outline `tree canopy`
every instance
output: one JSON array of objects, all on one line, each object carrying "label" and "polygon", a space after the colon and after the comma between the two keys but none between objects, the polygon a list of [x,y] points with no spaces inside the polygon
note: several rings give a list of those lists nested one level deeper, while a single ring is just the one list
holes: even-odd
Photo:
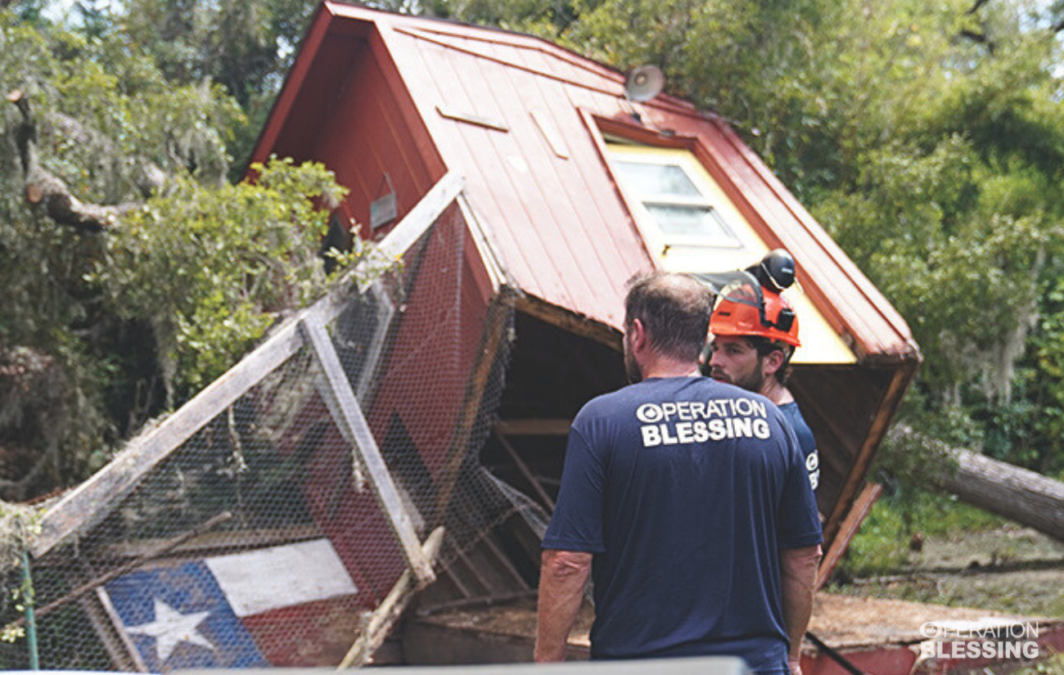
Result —
[{"label": "tree canopy", "polygon": [[231,151],[246,126],[247,108],[209,73],[167,72],[165,62],[142,43],[120,15],[91,14],[70,28],[48,24],[35,4],[17,4],[0,12],[0,90],[7,96],[0,122],[0,285],[6,290],[0,320],[0,453],[5,463],[0,498],[21,499],[82,478],[146,420],[183,401],[230,366],[285,311],[301,305],[327,282],[319,251],[328,214],[321,208],[336,204],[343,192],[323,166],[276,160],[256,169],[257,182],[230,183]]},{"label": "tree canopy", "polygon": [[[779,0],[383,0],[374,6],[530,31],[624,70],[649,62],[665,69],[669,90],[727,118],[909,321],[926,361],[902,413],[910,425],[952,443],[984,448],[989,454],[1053,475],[1064,471],[1064,203],[1055,198],[1064,177],[1060,31],[1064,4],[1003,0],[915,1]],[[10,464],[0,497],[27,497],[45,486],[77,480],[144,420],[178,403],[227,367],[278,315],[320,288],[325,275],[316,260],[323,215],[316,208],[341,192],[323,167],[273,162],[254,185],[242,182],[244,164],[316,3],[309,0],[125,0],[79,0],[59,23],[47,18],[51,0],[0,1],[0,93],[10,97],[0,119],[0,279],[6,293],[0,325],[0,448]]]}]

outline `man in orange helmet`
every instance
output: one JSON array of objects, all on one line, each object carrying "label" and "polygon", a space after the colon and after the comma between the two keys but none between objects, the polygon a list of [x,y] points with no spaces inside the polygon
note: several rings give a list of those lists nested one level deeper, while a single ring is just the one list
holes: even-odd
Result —
[{"label": "man in orange helmet", "polygon": [[786,384],[790,371],[790,361],[795,349],[801,345],[798,335],[798,319],[790,304],[775,290],[750,283],[723,292],[712,314],[710,325],[711,340],[703,360],[703,372],[716,380],[730,383],[765,396],[779,407],[795,432],[804,455],[812,488],[816,490],[819,479],[819,462],[815,439]]}]

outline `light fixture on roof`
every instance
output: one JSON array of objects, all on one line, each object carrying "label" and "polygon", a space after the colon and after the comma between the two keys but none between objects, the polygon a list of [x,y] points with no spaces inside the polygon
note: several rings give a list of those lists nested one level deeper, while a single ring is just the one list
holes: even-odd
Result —
[{"label": "light fixture on roof", "polygon": [[625,97],[631,102],[645,102],[654,98],[662,91],[665,81],[664,73],[657,67],[652,65],[644,65],[634,69],[628,74],[625,84]]}]

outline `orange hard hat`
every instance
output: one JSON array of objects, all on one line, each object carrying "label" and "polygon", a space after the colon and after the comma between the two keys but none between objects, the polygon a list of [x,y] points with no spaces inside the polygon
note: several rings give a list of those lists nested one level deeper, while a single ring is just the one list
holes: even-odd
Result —
[{"label": "orange hard hat", "polygon": [[755,282],[744,282],[724,289],[711,316],[710,333],[719,336],[759,336],[798,347],[802,346],[798,337],[798,319],[789,302],[778,293]]}]

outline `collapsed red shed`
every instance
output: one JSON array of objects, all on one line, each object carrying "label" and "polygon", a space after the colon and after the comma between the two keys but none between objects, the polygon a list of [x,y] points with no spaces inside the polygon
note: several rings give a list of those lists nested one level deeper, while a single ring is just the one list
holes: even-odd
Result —
[{"label": "collapsed red shed", "polygon": [[[793,391],[818,440],[822,469],[817,501],[825,518],[826,571],[836,562],[860,517],[850,516],[875,452],[921,359],[905,321],[724,120],[667,94],[639,104],[625,99],[623,74],[537,38],[497,30],[379,12],[326,1],[315,18],[253,157],[260,162],[272,154],[323,162],[351,192],[341,211],[361,224],[361,237],[377,237],[373,212],[393,194],[398,216],[450,169],[464,177],[475,246],[466,249],[470,285],[486,304],[504,286],[518,291],[516,346],[501,409],[500,433],[549,483],[560,462],[557,439],[565,434],[565,422],[589,396],[621,383],[619,372],[567,377],[545,372],[546,364],[566,369],[566,359],[605,363],[587,352],[602,344],[619,354],[624,284],[634,275],[658,268],[689,272],[721,272],[748,266],[772,248],[785,247],[797,259],[800,294],[790,291],[802,323],[804,347],[796,353]],[[682,187],[672,191],[658,187],[679,176]],[[543,356],[552,349],[573,350],[570,355]],[[856,509],[868,509],[871,494]]]},{"label": "collapsed red shed", "polygon": [[[560,478],[569,421],[589,398],[624,385],[621,338],[623,287],[632,276],[656,269],[701,273],[738,270],[780,246],[795,255],[799,288],[788,291],[801,320],[803,346],[796,355],[792,389],[817,439],[822,464],[818,496],[828,546],[820,581],[825,579],[877,494],[864,477],[921,357],[901,317],[725,122],[667,94],[639,104],[625,99],[623,74],[536,38],[326,2],[320,6],[255,151],[256,162],[275,155],[323,162],[351,192],[333,216],[332,243],[342,243],[352,220],[402,266],[368,285],[341,288],[280,326],[239,364],[166,419],[143,430],[107,467],[47,510],[33,543],[38,601],[68,608],[48,666],[159,672],[200,666],[334,665],[345,657],[364,663],[392,628],[412,590],[436,580],[421,597],[421,612],[534,594],[538,545]],[[402,659],[417,661],[418,640],[411,638]]]}]

